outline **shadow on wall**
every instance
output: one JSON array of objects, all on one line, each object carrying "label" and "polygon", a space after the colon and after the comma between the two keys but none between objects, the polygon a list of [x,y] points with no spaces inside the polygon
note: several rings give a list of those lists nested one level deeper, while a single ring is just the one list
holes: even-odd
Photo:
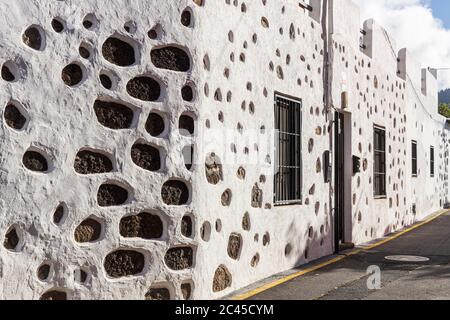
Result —
[{"label": "shadow on wall", "polygon": [[317,259],[333,252],[332,244],[334,241],[333,234],[330,227],[323,224],[317,230],[312,226],[307,226],[296,224],[296,222],[292,221],[287,229],[286,236],[287,242],[284,248],[284,254],[286,258],[293,262],[294,266],[299,266]]},{"label": "shadow on wall", "polygon": [[[299,267],[322,257],[325,255],[333,253],[334,236],[333,229],[334,221],[330,221],[329,226],[322,225],[319,230],[315,230],[312,226],[306,227],[292,220],[286,232],[286,237],[287,241],[284,253],[285,257],[295,259],[295,266]],[[380,218],[372,224],[374,225],[379,224],[380,228],[370,227],[365,230],[361,227],[361,223],[364,218],[360,210],[365,210],[365,201],[368,197],[365,189],[359,190],[358,203],[354,203],[353,209],[354,213],[352,219],[352,232],[360,232],[355,236],[365,240],[361,242],[367,242],[384,237],[401,230],[405,227],[413,225],[420,221],[416,214],[407,209],[408,214],[403,216],[398,215],[396,219],[394,214],[395,208],[388,209],[388,215],[392,214],[392,221],[397,221],[397,225],[392,222],[384,221]],[[405,222],[401,223],[402,217]],[[389,201],[389,196],[385,201]],[[332,217],[329,213],[327,217]]]}]

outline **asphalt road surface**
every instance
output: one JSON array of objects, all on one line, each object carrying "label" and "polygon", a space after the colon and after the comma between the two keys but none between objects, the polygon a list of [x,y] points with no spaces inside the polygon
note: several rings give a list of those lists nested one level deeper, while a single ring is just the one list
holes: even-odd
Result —
[{"label": "asphalt road surface", "polygon": [[[431,300],[450,299],[450,211],[429,223],[371,250],[359,252],[335,263],[270,289],[250,298],[252,300],[351,300],[396,300],[400,299],[413,300]],[[384,258],[394,255],[404,255],[425,257],[431,259],[426,262],[401,262],[389,261]],[[381,270],[379,279],[376,274],[368,274],[368,270]]]}]

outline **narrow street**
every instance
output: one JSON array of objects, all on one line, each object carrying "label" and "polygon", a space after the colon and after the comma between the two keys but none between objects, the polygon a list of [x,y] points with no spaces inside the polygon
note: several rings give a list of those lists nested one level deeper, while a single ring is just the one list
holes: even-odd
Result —
[{"label": "narrow street", "polygon": [[[356,253],[348,252],[341,255],[348,256],[336,262],[259,293],[248,299],[255,300],[348,300],[379,300],[416,299],[437,300],[450,298],[450,212],[446,212],[434,220],[381,245],[369,250],[362,250]],[[367,281],[370,275],[366,272],[370,266],[377,266],[381,271],[381,288],[374,290],[368,289]],[[396,262],[387,260],[386,257],[399,255],[416,256],[431,259],[426,262]]]}]

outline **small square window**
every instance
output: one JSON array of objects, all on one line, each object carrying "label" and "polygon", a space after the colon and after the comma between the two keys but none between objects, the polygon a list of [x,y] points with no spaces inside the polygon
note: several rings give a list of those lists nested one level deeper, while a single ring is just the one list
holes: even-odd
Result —
[{"label": "small square window", "polygon": [[276,170],[274,180],[275,205],[285,205],[301,203],[302,199],[302,161],[301,146],[302,142],[301,135],[302,120],[301,109],[301,101],[285,97],[277,94],[275,97],[275,127],[277,136],[275,142],[277,143],[276,150]]},{"label": "small square window", "polygon": [[412,148],[411,152],[412,156],[412,175],[413,177],[417,177],[418,175],[417,156],[417,143],[416,141],[412,141]]},{"label": "small square window", "polygon": [[377,126],[375,126],[374,129],[374,197],[384,197],[387,195],[386,190],[386,138],[385,129]]}]

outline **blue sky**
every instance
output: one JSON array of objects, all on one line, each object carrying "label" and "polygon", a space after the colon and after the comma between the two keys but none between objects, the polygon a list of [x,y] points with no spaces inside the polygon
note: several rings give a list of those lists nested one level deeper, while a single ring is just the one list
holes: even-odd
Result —
[{"label": "blue sky", "polygon": [[[416,60],[422,67],[439,68],[450,68],[450,0],[352,0],[361,7],[362,20],[373,18],[388,31],[391,36],[395,41],[397,48],[406,48],[412,53]],[[438,78],[440,88],[450,88],[450,71],[441,71]]]},{"label": "blue sky", "polygon": [[432,0],[431,3],[431,8],[432,6],[434,16],[438,18],[444,22],[444,26],[448,29],[450,29],[450,1],[448,0]]}]

